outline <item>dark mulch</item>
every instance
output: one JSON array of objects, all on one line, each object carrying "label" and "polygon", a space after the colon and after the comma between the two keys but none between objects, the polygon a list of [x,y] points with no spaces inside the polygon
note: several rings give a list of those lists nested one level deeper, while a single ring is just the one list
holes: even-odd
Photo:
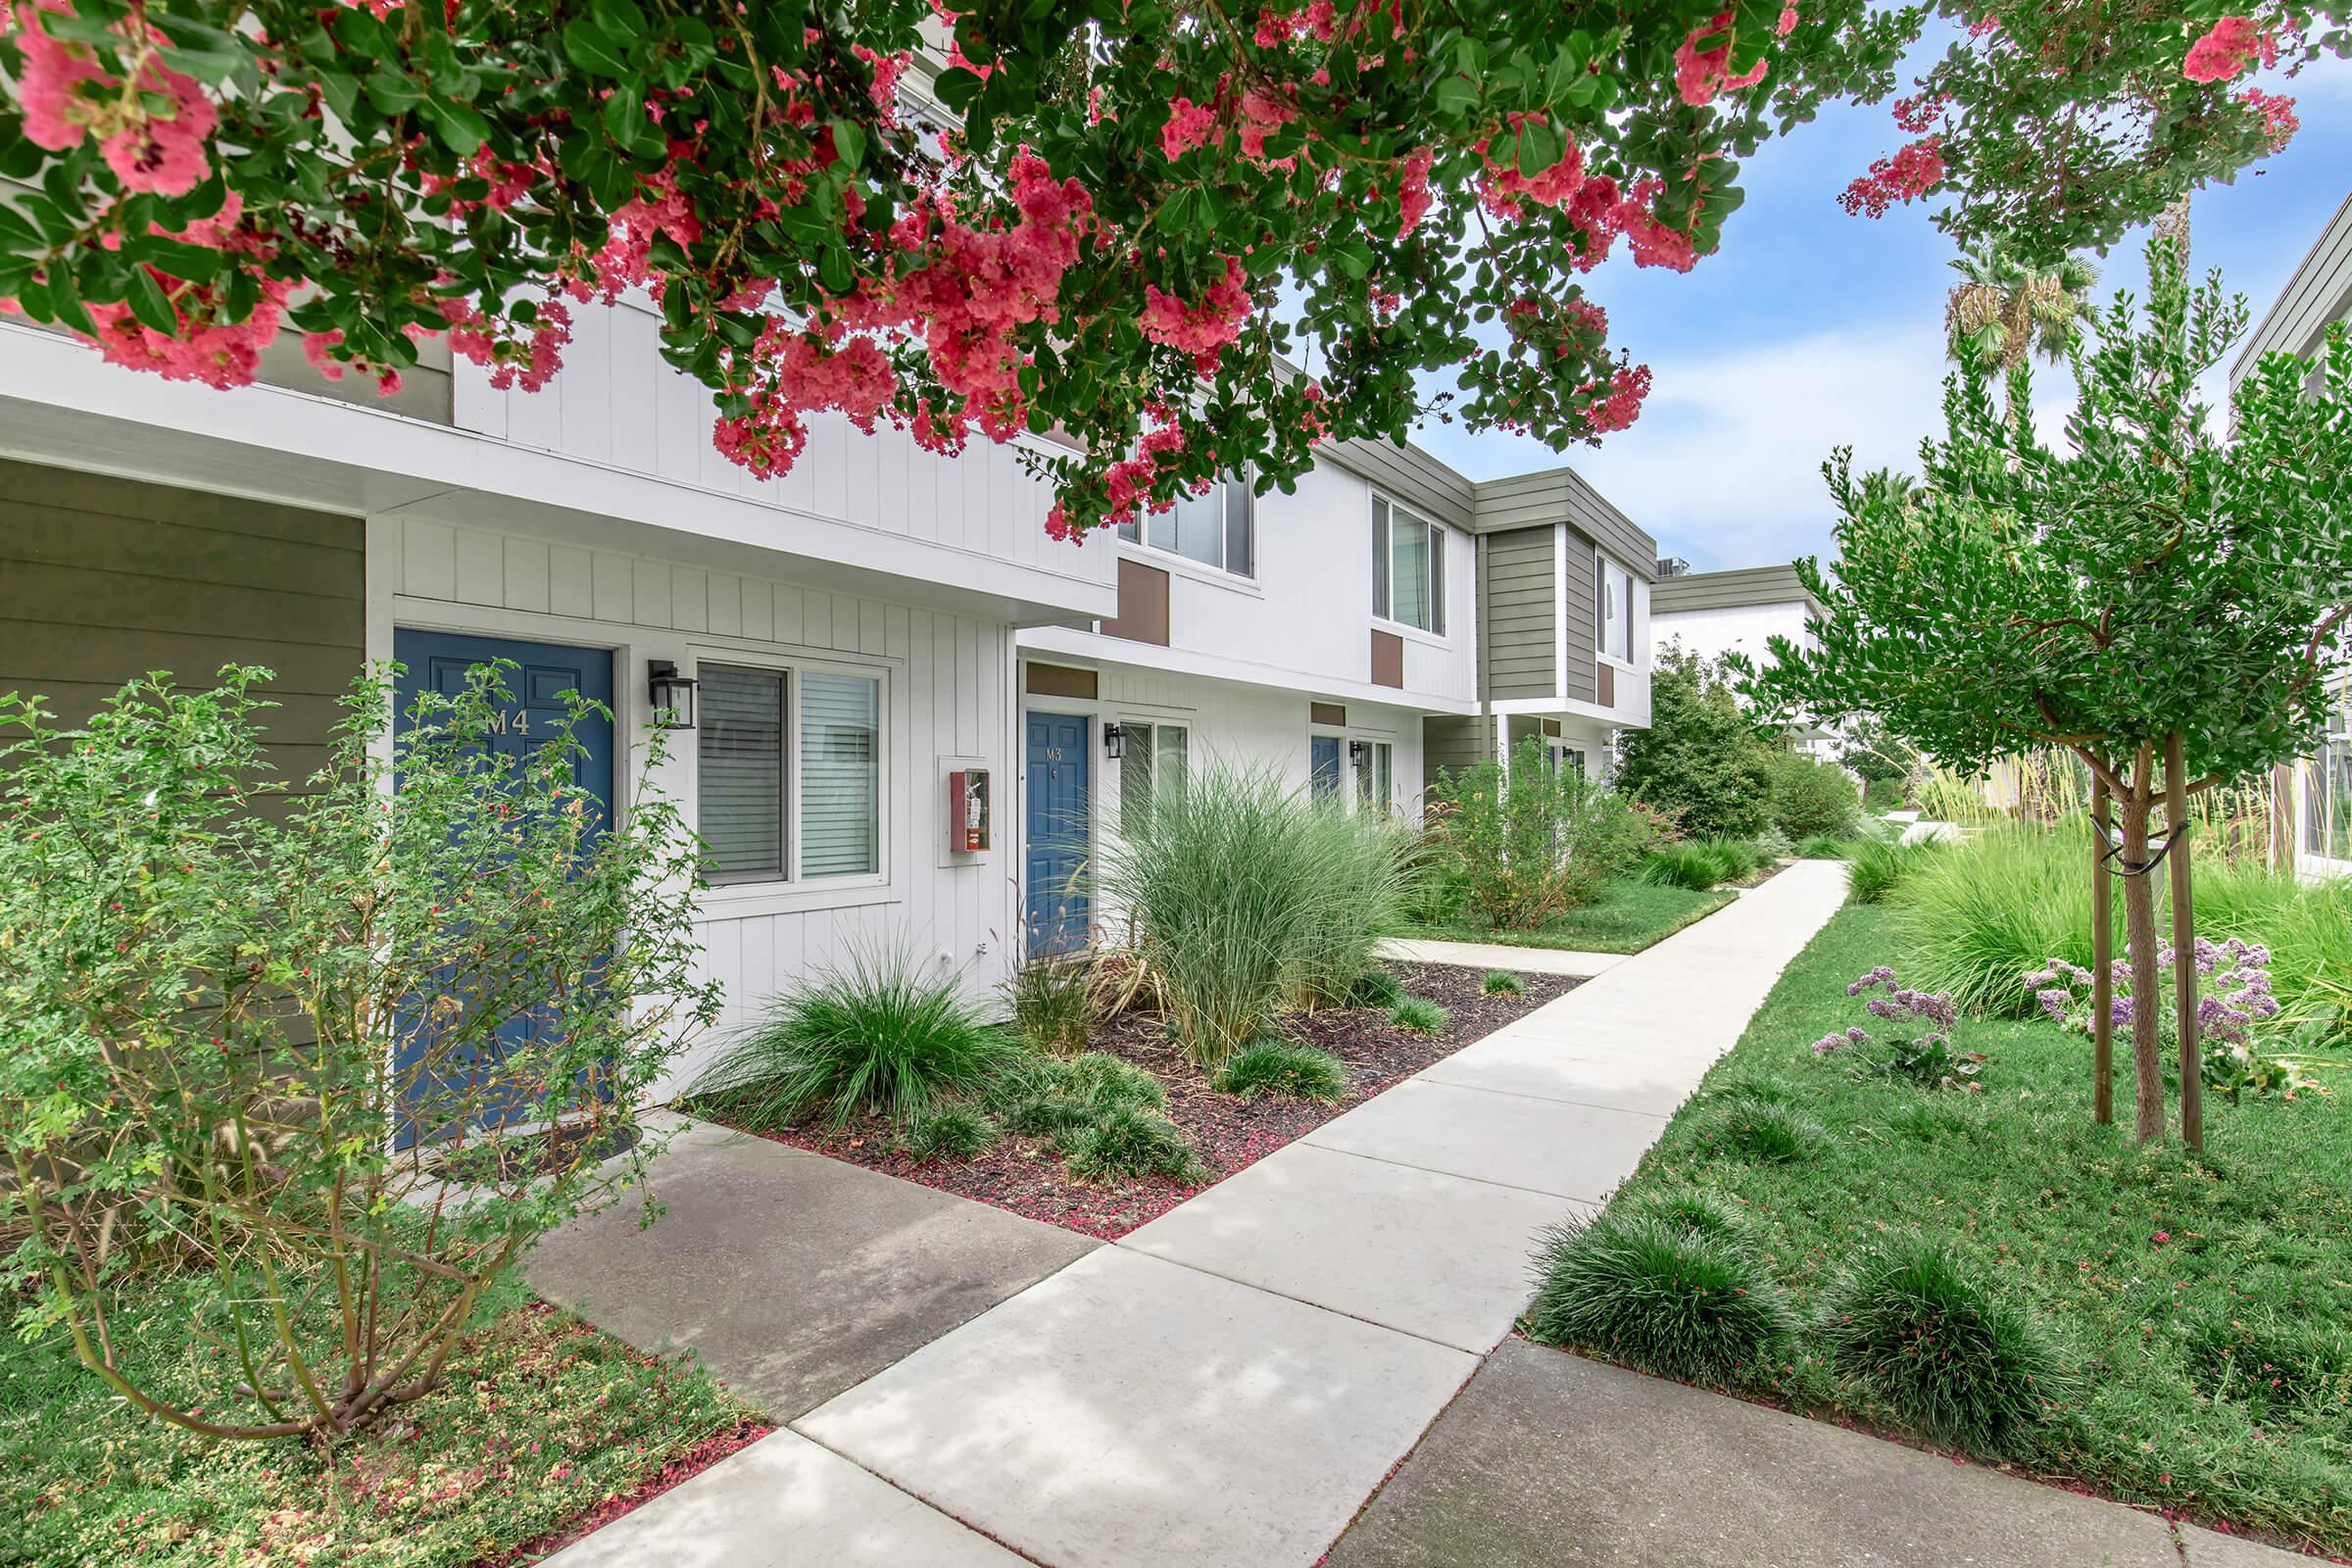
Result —
[{"label": "dark mulch", "polygon": [[895,1150],[891,1130],[877,1122],[832,1136],[806,1127],[767,1135],[782,1141],[1106,1241],[1124,1236],[1213,1182],[1233,1174],[1384,1090],[1575,987],[1574,978],[1524,973],[1525,996],[1485,996],[1480,992],[1481,970],[1449,965],[1400,963],[1388,965],[1408,991],[1448,1008],[1449,1024],[1443,1036],[1426,1038],[1391,1025],[1385,1010],[1346,1008],[1292,1014],[1284,1022],[1289,1037],[1336,1054],[1350,1069],[1349,1089],[1334,1105],[1260,1097],[1246,1101],[1218,1093],[1163,1034],[1156,1016],[1140,1015],[1098,1026],[1090,1045],[1145,1066],[1159,1076],[1168,1091],[1168,1113],[1192,1141],[1211,1182],[1193,1187],[1158,1177],[1093,1186],[1072,1180],[1046,1141],[1007,1135],[981,1160],[917,1163]]}]

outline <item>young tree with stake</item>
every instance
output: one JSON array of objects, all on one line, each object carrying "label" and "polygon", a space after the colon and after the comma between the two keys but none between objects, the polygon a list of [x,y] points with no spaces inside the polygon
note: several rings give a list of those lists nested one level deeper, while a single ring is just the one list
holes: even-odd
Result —
[{"label": "young tree with stake", "polygon": [[[2151,241],[2147,308],[2119,295],[2095,342],[2071,356],[2080,394],[2061,452],[2005,418],[1983,368],[1946,380],[1946,434],[1922,445],[1924,484],[1882,471],[1856,477],[1843,450],[1824,468],[1841,515],[1835,576],[1808,559],[1798,571],[1824,608],[1812,650],[1774,639],[1775,665],[1751,680],[1758,694],[1834,719],[1869,713],[1945,763],[1968,770],[2034,744],[2063,746],[2081,758],[2114,803],[2124,896],[2134,998],[2132,1025],[2139,1140],[2165,1135],[2153,859],[2169,835],[2180,985],[2183,1136],[2201,1143],[2185,825],[2186,798],[2300,756],[2323,732],[2322,673],[2352,605],[2352,344],[2338,328],[2318,367],[2287,354],[2269,355],[2234,392],[2230,437],[2196,391],[2199,374],[2222,359],[2246,324],[2244,302],[2224,297],[2217,274],[2193,289],[2176,241]],[[2008,398],[2030,407],[2031,367],[2011,370]]]}]

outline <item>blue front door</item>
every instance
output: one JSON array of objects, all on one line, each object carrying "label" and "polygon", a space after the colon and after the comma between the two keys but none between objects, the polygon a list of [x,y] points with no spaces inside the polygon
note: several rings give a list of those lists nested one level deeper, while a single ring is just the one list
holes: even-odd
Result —
[{"label": "blue front door", "polygon": [[[574,691],[611,709],[613,698],[612,657],[609,651],[466,635],[403,629],[396,631],[395,656],[404,668],[397,685],[399,723],[407,724],[409,709],[421,691],[457,694],[474,665],[505,659],[519,667],[504,672],[510,695],[503,720],[488,744],[518,759],[543,742],[566,708],[563,694]],[[573,728],[586,753],[574,759],[574,781],[602,804],[609,819],[613,798],[614,733],[610,718],[589,718]],[[511,1049],[537,1031],[561,1025],[551,1008],[533,1008],[503,1023],[490,1050]],[[417,1095],[432,1087],[420,1081],[414,1070],[426,1050],[424,1040],[414,1030],[403,1030],[402,1059],[395,1062],[401,1084]],[[469,1106],[480,1120],[503,1122],[529,1119],[533,1106],[518,1097],[505,1103]],[[454,1126],[428,1126],[404,1113],[397,1136],[401,1147],[464,1130]],[[440,1063],[441,1088],[462,1096],[463,1084],[450,1082],[452,1071],[462,1072],[472,1058]]]},{"label": "blue front door", "polygon": [[1091,901],[1083,883],[1089,850],[1089,721],[1084,715],[1033,712],[1027,715],[1026,771],[1027,808],[1025,825],[1028,951],[1034,955],[1067,952],[1086,946],[1091,922]]},{"label": "blue front door", "polygon": [[1336,802],[1340,797],[1341,780],[1340,738],[1328,735],[1310,735],[1310,787],[1312,799],[1318,802]]}]

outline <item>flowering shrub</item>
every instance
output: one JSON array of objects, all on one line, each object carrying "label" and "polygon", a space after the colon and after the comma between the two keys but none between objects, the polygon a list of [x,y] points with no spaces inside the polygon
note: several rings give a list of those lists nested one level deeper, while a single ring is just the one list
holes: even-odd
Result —
[{"label": "flowering shrub", "polygon": [[1594,896],[1602,884],[1633,866],[1652,834],[1648,821],[1613,790],[1572,768],[1553,766],[1541,738],[1529,737],[1516,749],[1507,778],[1501,765],[1487,760],[1443,780],[1431,795],[1424,848],[1433,863],[1426,874],[1459,890],[1464,904],[1483,922],[1501,929],[1531,929]]},{"label": "flowering shrub", "polygon": [[[716,989],[693,978],[694,841],[672,806],[649,795],[614,821],[573,780],[576,726],[594,707],[576,696],[523,756],[491,748],[508,715],[495,671],[479,668],[458,695],[421,694],[385,754],[390,683],[373,672],[354,691],[328,765],[294,792],[269,772],[257,726],[261,668],[228,668],[215,691],[131,682],[80,731],[62,731],[34,700],[0,695],[0,1231],[24,1236],[5,1264],[21,1334],[69,1336],[79,1360],[138,1411],[215,1437],[341,1436],[429,1393],[486,1290],[542,1231],[639,1186],[651,1144],[635,1140],[634,1111],[687,1033],[715,1016]],[[135,1354],[158,1264],[199,1281],[190,1332],[221,1349],[214,1386],[148,1384]]]},{"label": "flowering shrub", "polygon": [[[1076,441],[1033,460],[1060,483],[1057,532],[1125,520],[1245,466],[1278,485],[1303,471],[1318,437],[1390,437],[1431,411],[1566,445],[1630,423],[1648,389],[1647,371],[1612,352],[1580,281],[1623,241],[1636,265],[1687,270],[1715,250],[1742,198],[1738,160],[1836,96],[1883,97],[1926,12],[1850,0],[1640,9],[1584,24],[1497,0],[1435,8],[1347,0],[1240,8],[1187,3],[954,8],[943,0],[878,0],[853,7],[461,0],[8,0],[0,25],[0,173],[24,184],[0,206],[0,303],[81,335],[118,364],[222,387],[248,383],[281,323],[299,331],[312,361],[393,387],[434,334],[504,385],[538,388],[559,370],[576,306],[640,290],[660,307],[666,359],[716,393],[718,449],[759,475],[787,470],[819,415],[902,428],[935,451],[1059,428]],[[2342,32],[2272,2],[2193,42],[2163,9],[2075,28],[2068,10],[1990,19],[1971,0],[1936,8],[1978,26],[1933,85],[1939,126],[1885,165],[1865,209],[1952,184],[1966,209],[2063,187],[2033,212],[2060,249],[2111,236],[2181,188],[2260,156],[2287,120],[2230,91],[2247,56],[2291,33],[2341,49]],[[2076,139],[2014,157],[2012,126],[2064,122]],[[1297,335],[1315,344],[1319,378],[1287,373]],[[2162,139],[2099,157],[2153,116]],[[1443,370],[1455,388],[1427,403],[1418,372]]]},{"label": "flowering shrub", "polygon": [[[2293,1092],[2311,1086],[2287,1062],[2263,1055],[2256,1048],[2256,1027],[2278,1017],[2282,1008],[2272,992],[2271,950],[2233,937],[2221,944],[2195,937],[2190,958],[2198,984],[2197,1020],[2205,1085],[2234,1098],[2241,1090]],[[2042,1012],[2062,1025],[2087,1034],[2093,1026],[2094,973],[2089,969],[2053,956],[2044,967],[2024,977]],[[2130,944],[2123,955],[2111,960],[2111,1026],[2119,1036],[2130,1032],[2136,1009]],[[2161,1039],[2172,1042],[2179,1034],[2171,993],[2179,956],[2172,943],[2158,947],[2156,970],[2163,980],[2155,1007]]]},{"label": "flowering shrub", "polygon": [[1980,1092],[1984,1054],[1953,1050],[1950,1037],[1957,1025],[1957,1007],[1950,993],[1927,993],[1900,985],[1893,968],[1881,964],[1846,987],[1848,997],[1865,997],[1866,1011],[1902,1032],[1882,1041],[1858,1024],[1824,1036],[1811,1047],[1818,1057],[1844,1056],[1858,1075],[1905,1079],[1929,1088],[1961,1087]]}]

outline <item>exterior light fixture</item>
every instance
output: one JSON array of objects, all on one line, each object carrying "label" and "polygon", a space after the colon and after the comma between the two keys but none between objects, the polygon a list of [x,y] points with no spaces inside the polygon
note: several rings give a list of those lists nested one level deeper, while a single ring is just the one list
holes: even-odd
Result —
[{"label": "exterior light fixture", "polygon": [[1120,760],[1123,751],[1123,728],[1118,722],[1107,722],[1102,725],[1102,730],[1105,757],[1112,760]]},{"label": "exterior light fixture", "polygon": [[1358,739],[1348,741],[1348,753],[1350,763],[1354,765],[1361,765],[1368,760],[1371,748],[1368,742]]},{"label": "exterior light fixture", "polygon": [[696,727],[696,679],[679,675],[676,664],[670,661],[654,660],[648,663],[649,704],[653,727],[668,730],[690,730]]}]

